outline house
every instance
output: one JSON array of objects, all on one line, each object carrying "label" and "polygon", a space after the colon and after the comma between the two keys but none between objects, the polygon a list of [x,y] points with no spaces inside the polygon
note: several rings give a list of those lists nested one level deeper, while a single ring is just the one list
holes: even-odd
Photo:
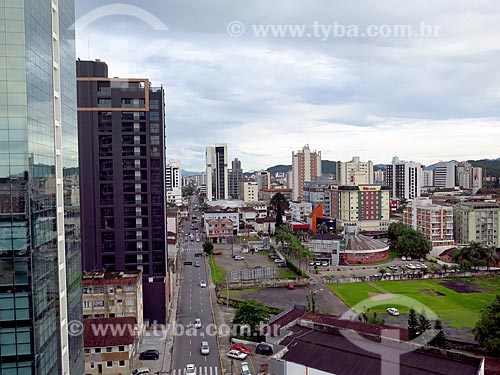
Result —
[{"label": "house", "polygon": [[133,317],[121,317],[117,318],[107,318],[85,319],[83,323],[85,368],[85,375],[107,375],[128,374],[132,366],[132,361],[136,354],[139,340],[136,319]]},{"label": "house", "polygon": [[228,239],[233,236],[233,222],[229,219],[212,219],[205,222],[205,232],[208,239],[215,243],[228,243]]},{"label": "house", "polygon": [[255,220],[254,230],[259,233],[260,232],[265,233],[269,233],[274,236],[276,223],[276,218],[272,217],[266,217],[264,218],[259,218]]}]

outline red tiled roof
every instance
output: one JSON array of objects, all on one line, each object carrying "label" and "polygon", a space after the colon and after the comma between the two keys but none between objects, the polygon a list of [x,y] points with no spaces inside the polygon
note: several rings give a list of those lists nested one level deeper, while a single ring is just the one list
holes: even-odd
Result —
[{"label": "red tiled roof", "polygon": [[84,327],[84,347],[109,347],[123,345],[128,345],[134,343],[135,326],[137,322],[135,317],[121,317],[117,318],[100,318],[84,319],[83,323]]}]

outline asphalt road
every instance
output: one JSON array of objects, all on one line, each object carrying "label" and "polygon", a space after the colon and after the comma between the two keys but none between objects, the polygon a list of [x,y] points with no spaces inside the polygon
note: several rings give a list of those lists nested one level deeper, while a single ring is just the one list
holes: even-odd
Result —
[{"label": "asphalt road", "polygon": [[[177,320],[175,329],[176,335],[174,341],[172,375],[183,375],[186,364],[194,364],[196,368],[196,375],[217,375],[221,374],[218,350],[208,288],[200,288],[200,281],[204,280],[208,284],[205,259],[201,257],[195,257],[195,253],[203,253],[201,239],[200,242],[192,241],[185,243],[182,249],[182,257],[183,261],[177,315]],[[210,349],[209,355],[201,355],[200,348],[202,341],[208,341]],[[198,329],[194,328],[195,318],[201,319],[202,327]],[[190,228],[190,222],[185,222],[184,227],[185,233],[194,232]],[[194,267],[195,261],[199,261],[200,267]],[[194,263],[191,265],[185,265],[185,261]]]}]

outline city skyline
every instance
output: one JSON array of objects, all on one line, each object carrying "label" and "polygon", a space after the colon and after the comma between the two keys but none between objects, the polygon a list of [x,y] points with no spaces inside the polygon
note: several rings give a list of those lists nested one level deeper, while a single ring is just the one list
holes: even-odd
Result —
[{"label": "city skyline", "polygon": [[[500,157],[495,141],[500,135],[497,86],[494,71],[498,58],[494,53],[500,29],[493,16],[499,5],[491,1],[473,4],[448,1],[422,9],[415,0],[407,4],[404,11],[388,2],[378,3],[376,9],[365,3],[367,9],[371,9],[369,18],[355,10],[364,6],[317,1],[312,4],[288,3],[284,13],[279,4],[254,3],[250,9],[222,0],[203,4],[149,1],[143,2],[133,16],[120,16],[116,5],[85,23],[77,22],[77,53],[80,58],[103,59],[109,63],[111,76],[149,76],[155,84],[165,84],[168,100],[168,156],[182,159],[185,170],[203,170],[205,145],[224,143],[232,145],[230,158],[238,157],[246,168],[257,170],[265,166],[290,163],[292,151],[306,143],[323,152],[323,159],[348,161],[353,154],[378,163],[388,163],[394,155],[427,164],[443,160],[462,160]],[[416,27],[422,22],[439,29],[439,34],[425,38],[381,37],[377,38],[339,37],[327,40],[311,37],[256,37],[252,25],[312,25],[316,22],[326,25],[380,26],[409,25]],[[81,1],[77,3],[77,19],[113,3]],[[228,27],[234,20],[242,23],[247,29],[242,37],[230,36]],[[137,6],[135,2],[127,1],[128,6]]]}]

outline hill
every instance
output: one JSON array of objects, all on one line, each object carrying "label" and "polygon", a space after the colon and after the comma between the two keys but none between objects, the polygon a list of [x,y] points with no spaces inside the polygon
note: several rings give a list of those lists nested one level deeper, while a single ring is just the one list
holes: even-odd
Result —
[{"label": "hill", "polygon": [[267,168],[267,171],[271,173],[273,175],[276,173],[285,173],[292,169],[292,166],[290,165],[283,165],[279,164],[281,165],[277,165]]},{"label": "hill", "polygon": [[473,160],[469,160],[470,163],[475,167],[481,167],[485,170],[483,172],[484,176],[487,176],[500,177],[500,158],[496,159],[489,159]]},{"label": "hill", "polygon": [[[336,161],[323,160],[321,161],[322,167],[322,173],[325,174],[335,174],[336,172]],[[279,164],[281,165],[277,165],[267,168],[267,171],[274,175],[276,173],[285,173],[292,169],[292,165],[283,165]]]}]

